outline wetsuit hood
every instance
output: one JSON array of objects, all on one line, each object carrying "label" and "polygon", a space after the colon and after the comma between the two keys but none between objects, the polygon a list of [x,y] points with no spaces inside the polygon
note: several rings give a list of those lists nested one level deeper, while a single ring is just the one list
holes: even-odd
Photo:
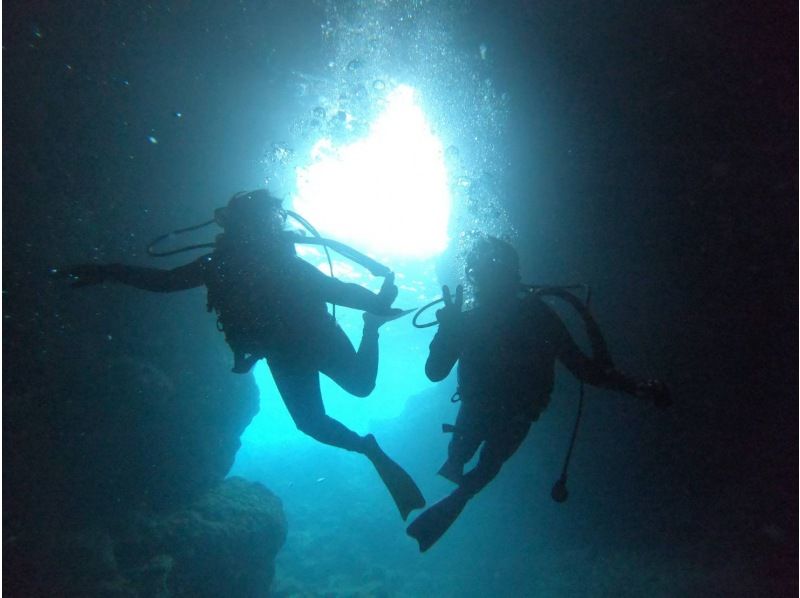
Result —
[{"label": "wetsuit hood", "polygon": [[266,190],[260,189],[255,191],[241,192],[234,194],[225,207],[219,208],[215,211],[214,218],[217,224],[230,234],[245,234],[259,232],[280,233],[283,229],[286,218],[286,214],[281,205],[281,200],[273,196]]},{"label": "wetsuit hood", "polygon": [[492,236],[486,236],[478,239],[467,254],[465,268],[465,277],[472,286],[478,301],[482,303],[504,302],[506,297],[512,300],[517,294],[521,278],[519,271],[519,258],[515,249],[508,243]]}]

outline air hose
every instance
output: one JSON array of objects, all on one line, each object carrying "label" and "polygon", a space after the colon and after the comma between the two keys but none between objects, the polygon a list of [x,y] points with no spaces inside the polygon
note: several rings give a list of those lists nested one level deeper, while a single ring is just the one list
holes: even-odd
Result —
[{"label": "air hose", "polygon": [[[323,246],[332,276],[333,272],[332,262],[328,248],[332,249],[343,256],[364,267],[373,275],[379,277],[386,277],[392,272],[389,268],[366,255],[341,242],[322,237],[308,221],[297,213],[286,210],[287,215],[301,223],[314,237],[304,237],[286,232],[292,237],[291,241],[296,244],[319,245]],[[167,251],[156,251],[155,246],[178,235],[202,228],[216,222],[215,218],[203,223],[181,229],[178,229],[157,237],[147,246],[147,253],[154,257],[165,257],[192,250],[217,247],[214,242],[190,245]]]},{"label": "air hose", "polygon": [[[345,257],[367,269],[373,276],[386,277],[391,274],[391,270],[386,266],[341,242],[324,238],[318,232],[305,218],[293,211],[285,210],[286,215],[291,217],[298,222],[310,232],[313,237],[305,237],[292,233],[285,233],[292,237],[291,241],[296,244],[319,245],[323,247],[327,260],[331,276],[334,277],[333,266],[329,248],[336,251]],[[168,251],[156,251],[155,246],[168,239],[172,239],[177,235],[196,230],[217,222],[215,218],[200,224],[172,231],[156,238],[147,246],[147,253],[154,257],[165,257],[192,250],[217,247],[214,242],[191,245]],[[333,317],[336,318],[336,305],[333,305]]]},{"label": "air hose", "polygon": [[204,248],[211,248],[215,247],[215,243],[209,243],[197,244],[183,247],[173,250],[158,252],[153,248],[160,243],[167,239],[171,239],[178,235],[205,227],[215,222],[215,219],[213,219],[200,224],[169,232],[154,239],[147,247],[147,252],[150,256],[157,257],[164,257],[192,250]]},{"label": "air hose", "polygon": [[440,303],[444,303],[444,297],[435,300],[425,305],[418,309],[412,319],[412,324],[414,327],[422,329],[438,325],[438,321],[436,320],[422,324],[418,324],[418,319],[422,313],[423,313],[428,309]]},{"label": "air hose", "polygon": [[[584,286],[587,295],[584,303],[564,287],[540,287],[533,291],[536,296],[555,296],[569,303],[580,315],[584,323],[592,352],[592,360],[605,369],[613,367],[608,349],[599,327],[589,311],[589,307],[591,299],[591,290],[590,286]],[[585,385],[581,379],[579,389],[579,399],[578,408],[567,452],[561,474],[551,490],[551,497],[555,502],[562,503],[566,501],[568,497],[567,481],[569,464],[576,440],[583,409],[585,393]]]}]

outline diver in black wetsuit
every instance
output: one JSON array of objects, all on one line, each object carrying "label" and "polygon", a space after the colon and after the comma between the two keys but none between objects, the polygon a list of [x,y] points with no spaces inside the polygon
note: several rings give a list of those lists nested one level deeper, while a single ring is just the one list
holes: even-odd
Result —
[{"label": "diver in black wetsuit", "polygon": [[[460,405],[446,461],[438,473],[459,486],[450,495],[424,512],[409,526],[407,533],[418,541],[421,552],[427,550],[445,533],[469,500],[492,480],[525,439],[531,425],[547,406],[553,388],[555,363],[558,359],[578,378],[587,383],[628,393],[662,406],[670,404],[666,386],[655,380],[638,381],[614,369],[610,361],[589,358],[578,348],[560,319],[537,295],[521,288],[517,253],[511,245],[492,237],[480,239],[467,257],[466,274],[474,288],[476,308],[462,313],[463,291],[459,285],[453,298],[448,288],[444,286],[445,307],[436,312],[440,327],[432,342],[425,368],[429,380],[438,381],[444,379],[458,360],[458,390]],[[483,442],[477,465],[466,474],[462,470]]]},{"label": "diver in black wetsuit", "polygon": [[[351,394],[364,398],[374,390],[378,361],[378,329],[382,323],[405,313],[391,306],[398,292],[390,272],[377,295],[356,284],[347,284],[324,274],[295,254],[293,234],[284,230],[285,214],[278,200],[264,190],[236,194],[226,207],[217,211],[216,220],[225,230],[217,239],[214,251],[188,264],[170,270],[136,267],[118,264],[89,264],[71,267],[66,273],[75,288],[110,281],[158,292],[171,292],[203,286],[208,288],[208,308],[218,313],[218,323],[234,353],[234,372],[245,373],[262,357],[266,359],[280,394],[298,429],[323,443],[366,455],[373,463],[396,503],[404,520],[410,511],[425,505],[423,496],[409,475],[383,453],[372,435],[360,436],[326,414],[320,390],[319,373],[324,373]],[[327,310],[326,302],[365,311],[363,335],[357,351]]]}]

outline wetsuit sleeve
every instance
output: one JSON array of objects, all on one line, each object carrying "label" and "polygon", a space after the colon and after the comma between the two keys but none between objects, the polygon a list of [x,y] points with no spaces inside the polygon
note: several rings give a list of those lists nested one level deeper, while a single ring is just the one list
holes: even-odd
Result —
[{"label": "wetsuit sleeve", "polygon": [[380,300],[378,295],[359,285],[351,283],[345,283],[335,278],[326,275],[304,260],[297,258],[301,275],[308,286],[326,302],[338,305],[381,315],[391,313],[391,308]]},{"label": "wetsuit sleeve", "polygon": [[577,345],[562,322],[554,313],[550,312],[551,315],[549,325],[551,331],[551,337],[557,348],[557,357],[567,368],[570,372],[580,380],[591,385],[632,394],[636,393],[637,381],[612,367],[607,369],[588,357]]},{"label": "wetsuit sleeve", "polygon": [[454,328],[451,329],[440,326],[429,347],[429,355],[426,361],[425,368],[426,375],[431,381],[436,382],[443,380],[449,374],[459,357],[463,346],[463,338],[461,332]]},{"label": "wetsuit sleeve", "polygon": [[203,286],[205,281],[204,274],[204,266],[207,256],[193,262],[170,270],[131,266],[120,264],[111,264],[107,266],[107,280],[150,291],[161,292],[173,292]]}]

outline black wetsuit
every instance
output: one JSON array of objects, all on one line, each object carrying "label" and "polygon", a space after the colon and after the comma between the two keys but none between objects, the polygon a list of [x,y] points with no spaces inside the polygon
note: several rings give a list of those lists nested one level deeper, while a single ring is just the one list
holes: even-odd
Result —
[{"label": "black wetsuit", "polygon": [[326,302],[380,314],[388,309],[376,295],[358,285],[345,283],[324,274],[289,250],[218,243],[219,249],[188,264],[171,270],[165,270],[117,265],[111,267],[110,279],[151,291],[169,292],[204,286],[209,290],[209,306],[217,310],[222,327],[233,349],[239,348],[266,359],[282,398],[299,430],[324,443],[360,452],[364,451],[364,439],[337,421],[326,415],[320,390],[319,373],[323,372],[351,394],[364,397],[374,390],[378,360],[378,329],[366,329],[357,351],[327,310]]},{"label": "black wetsuit", "polygon": [[[532,423],[548,405],[553,386],[556,360],[560,360],[576,377],[593,385],[634,392],[635,381],[614,370],[604,370],[582,353],[557,315],[538,297],[529,294],[520,298],[512,298],[502,306],[478,307],[461,315],[460,324],[449,329],[441,327],[432,341],[426,369],[430,378],[435,381],[444,378],[458,359],[458,391],[461,401],[452,439],[448,448],[448,460],[441,473],[459,483],[459,490],[469,496],[474,495],[495,477],[503,464],[517,449],[525,438]],[[463,467],[484,442],[477,466],[462,476]]]}]

